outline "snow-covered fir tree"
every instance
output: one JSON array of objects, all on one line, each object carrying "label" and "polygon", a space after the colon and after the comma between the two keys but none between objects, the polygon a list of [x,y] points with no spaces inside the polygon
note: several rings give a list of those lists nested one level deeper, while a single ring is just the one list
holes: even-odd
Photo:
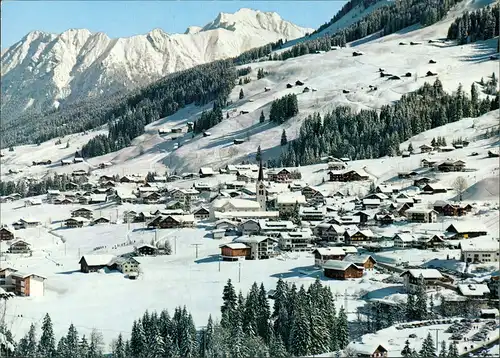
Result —
[{"label": "snow-covered fir tree", "polygon": [[428,333],[427,337],[423,340],[422,346],[419,352],[420,357],[434,357],[435,355],[435,345],[433,341],[432,337],[430,333]]}]

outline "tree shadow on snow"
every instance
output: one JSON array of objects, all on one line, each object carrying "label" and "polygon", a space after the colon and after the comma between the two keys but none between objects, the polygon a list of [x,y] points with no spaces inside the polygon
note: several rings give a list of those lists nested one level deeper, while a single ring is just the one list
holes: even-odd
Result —
[{"label": "tree shadow on snow", "polygon": [[219,255],[217,254],[213,254],[215,255],[210,255],[210,256],[195,260],[195,263],[199,264],[208,263],[216,262],[220,260]]},{"label": "tree shadow on snow", "polygon": [[78,270],[71,270],[67,271],[58,272],[55,274],[69,275],[77,273],[79,273],[82,271]]},{"label": "tree shadow on snow", "polygon": [[311,266],[296,267],[292,268],[287,272],[278,273],[270,275],[272,277],[285,279],[297,277],[314,277],[314,278],[318,277],[322,280],[328,280],[324,277],[321,269],[318,269],[311,265]]}]

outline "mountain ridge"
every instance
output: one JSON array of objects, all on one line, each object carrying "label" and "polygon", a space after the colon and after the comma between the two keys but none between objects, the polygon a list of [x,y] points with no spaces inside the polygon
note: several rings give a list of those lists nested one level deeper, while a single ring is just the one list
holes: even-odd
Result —
[{"label": "mountain ridge", "polygon": [[1,60],[2,70],[2,117],[6,120],[13,119],[27,111],[38,112],[58,108],[61,103],[73,103],[82,99],[110,94],[146,85],[168,74],[220,59],[233,57],[252,48],[258,47],[281,39],[291,39],[300,37],[311,30],[299,27],[283,19],[276,13],[269,13],[248,9],[241,9],[233,14],[219,13],[216,19],[203,27],[192,26],[183,34],[170,34],[161,29],[152,29],[149,33],[120,38],[112,38],[102,32],[93,33],[87,29],[69,29],[59,34],[53,34],[37,30],[29,32],[21,40],[2,52]]}]

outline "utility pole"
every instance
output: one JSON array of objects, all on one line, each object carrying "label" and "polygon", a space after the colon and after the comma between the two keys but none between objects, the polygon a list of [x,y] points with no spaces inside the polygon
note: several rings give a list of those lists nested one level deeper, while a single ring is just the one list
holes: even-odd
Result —
[{"label": "utility pole", "polygon": [[219,255],[218,259],[219,257],[218,264],[218,272],[220,272],[221,268],[221,255]]},{"label": "utility pole", "polygon": [[441,331],[444,329],[439,329],[436,328],[432,329],[428,329],[431,331],[435,331],[436,333],[436,355],[438,355],[439,347],[439,341],[438,339],[439,331]]},{"label": "utility pole", "polygon": [[195,246],[196,258],[198,258],[198,246],[203,245],[201,244],[192,244],[192,246]]},{"label": "utility pole", "polygon": [[241,261],[239,261],[238,264],[239,264],[238,267],[238,281],[240,284],[241,280]]}]

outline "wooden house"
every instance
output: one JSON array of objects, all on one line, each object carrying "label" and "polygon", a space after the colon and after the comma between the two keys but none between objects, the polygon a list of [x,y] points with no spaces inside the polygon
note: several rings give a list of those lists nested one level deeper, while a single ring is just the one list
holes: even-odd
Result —
[{"label": "wooden house", "polygon": [[457,222],[448,226],[445,232],[456,239],[462,238],[464,239],[473,238],[486,235],[487,231],[479,225],[469,224],[461,222]]},{"label": "wooden house", "polygon": [[282,170],[271,170],[267,172],[267,176],[269,181],[284,183],[291,181],[291,173],[289,170],[285,169],[280,169]]},{"label": "wooden house", "polygon": [[17,240],[13,242],[12,243],[7,252],[13,254],[26,254],[31,252],[30,245],[30,244],[23,240]]},{"label": "wooden house", "polygon": [[423,207],[421,208],[417,207],[413,207],[407,210],[406,209],[405,216],[407,217],[408,221],[414,222],[427,223],[433,223],[437,222],[437,214],[438,214],[435,210]]},{"label": "wooden house", "polygon": [[354,170],[346,170],[344,171],[330,171],[327,173],[329,176],[329,181],[340,182],[345,182],[358,181],[367,180],[370,178],[366,175],[364,175]]},{"label": "wooden house", "polygon": [[193,227],[195,219],[193,214],[189,214],[187,215],[160,215],[147,224],[148,228],[168,229],[173,228],[180,228]]},{"label": "wooden house", "polygon": [[345,243],[350,245],[355,244],[361,244],[373,241],[374,236],[370,229],[362,230],[361,230],[357,228],[353,228],[345,231],[344,235],[344,239]]},{"label": "wooden house", "polygon": [[69,228],[80,228],[84,226],[84,224],[89,223],[89,220],[85,218],[81,217],[71,217],[73,218],[66,219],[65,222],[65,226]]},{"label": "wooden house", "polygon": [[79,262],[80,266],[80,271],[84,273],[96,272],[106,267],[112,263],[114,256],[112,255],[85,255],[81,257]]},{"label": "wooden house", "polygon": [[304,85],[304,82],[303,82],[299,80],[298,79],[295,83],[296,86],[300,86]]},{"label": "wooden house", "polygon": [[356,352],[353,357],[360,358],[372,358],[376,357],[379,358],[383,358],[388,357],[388,349],[384,345],[376,343],[374,344],[370,344],[357,343],[349,345],[352,349],[352,351]]},{"label": "wooden house", "polygon": [[431,194],[446,193],[447,191],[447,189],[439,183],[429,183],[422,187],[422,191],[427,194]]},{"label": "wooden house", "polygon": [[228,244],[224,244],[220,246],[221,252],[221,256],[223,261],[236,261],[240,259],[250,258],[251,252],[250,247],[249,247],[243,243],[230,243]]},{"label": "wooden house", "polygon": [[421,166],[424,168],[429,168],[434,166],[434,165],[438,162],[434,160],[430,160],[425,158],[421,160]]},{"label": "wooden house", "polygon": [[110,223],[110,219],[101,216],[95,219],[91,222],[91,225],[108,224]]},{"label": "wooden house", "polygon": [[424,144],[419,147],[419,148],[421,152],[422,153],[426,153],[431,152],[434,148],[432,146],[425,144]]},{"label": "wooden house", "polygon": [[321,267],[329,260],[335,260],[342,261],[346,256],[346,252],[342,248],[338,247],[330,247],[328,248],[318,248],[312,251],[315,258],[315,266]]},{"label": "wooden house", "polygon": [[278,239],[267,236],[242,236],[234,240],[234,243],[242,243],[250,248],[250,256],[246,259],[259,260],[264,259],[268,259],[275,255],[275,249],[277,245]]},{"label": "wooden house", "polygon": [[152,245],[146,244],[141,244],[135,248],[135,252],[139,255],[144,256],[152,256],[157,254],[158,252],[158,248]]},{"label": "wooden house", "polygon": [[376,260],[370,255],[348,254],[343,260],[346,262],[351,262],[358,266],[358,267],[362,267],[366,270],[370,270],[374,269],[376,262]]},{"label": "wooden house", "polygon": [[205,220],[209,218],[210,214],[209,210],[203,207],[200,207],[192,212],[193,215],[196,220]]},{"label": "wooden house", "polygon": [[420,286],[421,282],[425,283],[426,289],[437,289],[438,287],[437,281],[443,281],[443,277],[439,271],[435,269],[411,269],[404,272],[400,275],[404,280],[404,286],[408,292],[415,292],[418,288]]},{"label": "wooden house", "polygon": [[442,163],[437,166],[437,169],[442,172],[460,172],[464,170],[465,168],[465,162],[464,162],[460,160],[456,161],[446,161]]},{"label": "wooden house", "polygon": [[0,241],[6,241],[13,240],[15,236],[14,233],[14,231],[15,230],[5,226],[0,228]]},{"label": "wooden house", "polygon": [[82,217],[91,220],[93,216],[93,211],[89,209],[85,208],[80,208],[71,212],[71,217]]},{"label": "wooden house", "polygon": [[215,174],[212,168],[207,167],[203,167],[199,169],[199,177],[202,178],[211,177],[215,175]]},{"label": "wooden house", "polygon": [[448,203],[442,208],[442,212],[444,216],[463,216],[465,215],[472,210],[472,206],[469,204],[463,206],[459,204],[452,204]]},{"label": "wooden house", "polygon": [[355,264],[351,262],[342,261],[338,260],[328,260],[323,266],[324,274],[326,277],[339,280],[343,280],[351,278],[360,278],[363,276],[364,268],[360,267]]},{"label": "wooden house", "polygon": [[429,183],[430,183],[431,179],[427,177],[422,177],[420,178],[414,179],[413,185],[418,187],[422,187]]}]

